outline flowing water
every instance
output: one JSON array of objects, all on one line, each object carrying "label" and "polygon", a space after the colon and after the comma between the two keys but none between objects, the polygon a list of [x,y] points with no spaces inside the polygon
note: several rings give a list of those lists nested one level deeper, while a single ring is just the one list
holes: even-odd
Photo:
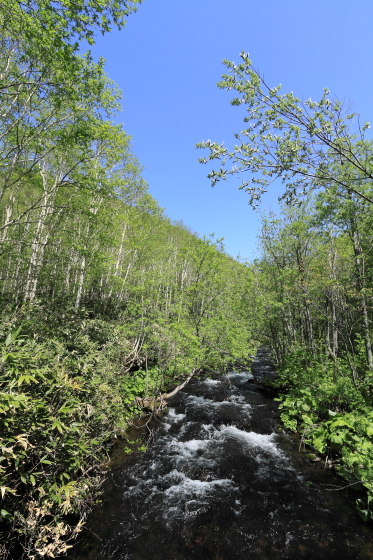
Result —
[{"label": "flowing water", "polygon": [[271,376],[271,365],[263,351],[254,362],[255,380],[249,372],[231,373],[223,378],[192,382],[170,402],[170,411],[155,428],[155,440],[146,453],[135,453],[113,469],[107,482],[102,504],[93,512],[85,533],[86,539],[73,553],[74,558],[98,560],[172,560],[207,559],[217,560],[282,559],[373,559],[372,529],[359,518],[354,506],[355,496],[352,491],[334,491],[335,485],[341,486],[341,481],[324,469],[322,463],[309,464],[298,450],[298,443],[285,433],[278,433],[279,415],[274,400],[264,394],[256,380],[266,375]]}]

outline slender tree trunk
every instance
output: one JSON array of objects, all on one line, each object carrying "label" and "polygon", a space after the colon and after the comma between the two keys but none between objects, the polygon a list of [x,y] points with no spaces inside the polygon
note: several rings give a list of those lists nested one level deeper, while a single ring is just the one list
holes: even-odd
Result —
[{"label": "slender tree trunk", "polygon": [[355,224],[352,238],[355,257],[356,281],[361,305],[362,315],[362,322],[365,340],[365,344],[368,366],[371,370],[373,367],[373,360],[371,339],[369,327],[369,322],[366,297],[364,289],[365,287],[365,282],[364,257],[361,248],[359,235]]},{"label": "slender tree trunk", "polygon": [[79,310],[82,295],[83,291],[83,287],[85,275],[86,265],[86,257],[84,254],[81,259],[80,266],[79,277],[78,286],[75,303],[75,311]]}]

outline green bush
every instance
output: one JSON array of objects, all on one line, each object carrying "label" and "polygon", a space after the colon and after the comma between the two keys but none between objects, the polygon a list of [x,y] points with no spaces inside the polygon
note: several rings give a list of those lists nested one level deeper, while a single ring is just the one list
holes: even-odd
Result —
[{"label": "green bush", "polygon": [[[46,343],[23,335],[18,328],[9,334],[4,344],[1,359],[0,389],[1,453],[0,461],[1,513],[1,530],[5,538],[21,544],[28,556],[58,555],[66,550],[68,538],[75,536],[102,478],[99,466],[106,454],[107,443],[132,412],[134,406],[122,397],[129,394],[112,367],[97,350],[97,344],[84,335],[77,343],[85,349],[80,352],[70,351],[58,340],[49,339]],[[81,520],[74,529],[70,528],[67,519],[72,515]],[[9,533],[10,526],[14,529]]]},{"label": "green bush", "polygon": [[373,409],[366,390],[366,379],[359,384],[354,383],[346,364],[339,362],[337,382],[333,382],[332,368],[334,364],[318,362],[298,351],[284,358],[284,364],[279,370],[278,386],[286,390],[279,397],[282,420],[286,428],[301,433],[303,440],[332,461],[336,459],[335,469],[353,488],[366,490],[366,499],[357,499],[357,506],[359,513],[364,520],[373,520],[373,446]]}]

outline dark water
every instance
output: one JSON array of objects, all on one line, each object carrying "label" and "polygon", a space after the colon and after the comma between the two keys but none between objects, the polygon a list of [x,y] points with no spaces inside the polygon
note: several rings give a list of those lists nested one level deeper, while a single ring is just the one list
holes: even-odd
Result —
[{"label": "dark water", "polygon": [[[250,373],[230,373],[220,380],[195,381],[173,399],[169,413],[156,428],[155,441],[145,454],[134,454],[123,464],[114,468],[107,483],[102,505],[95,510],[85,530],[86,539],[74,552],[74,558],[102,560],[178,560],[201,559],[223,560],[276,559],[373,559],[372,528],[360,519],[354,507],[355,496],[352,491],[329,491],[324,488],[341,483],[321,463],[309,464],[299,452],[297,443],[284,433],[277,434],[279,418],[276,403],[262,392]],[[271,367],[264,355],[259,355],[254,371],[258,378]]]}]

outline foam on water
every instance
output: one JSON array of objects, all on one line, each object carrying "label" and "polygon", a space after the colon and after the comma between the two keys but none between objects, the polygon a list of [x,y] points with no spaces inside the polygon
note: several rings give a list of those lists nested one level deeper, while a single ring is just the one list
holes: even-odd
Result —
[{"label": "foam on water", "polygon": [[371,556],[359,556],[359,548],[350,545],[358,531],[349,527],[353,514],[346,515],[347,523],[329,530],[336,516],[329,511],[329,495],[320,501],[316,484],[309,489],[305,482],[309,475],[303,475],[281,448],[287,435],[270,433],[278,421],[278,413],[269,403],[269,398],[261,393],[257,384],[244,384],[254,377],[250,372],[230,372],[227,379],[195,381],[170,403],[176,403],[155,427],[153,442],[146,452],[113,473],[112,504],[92,529],[102,543],[103,556],[81,555],[102,560],[135,560],[149,558],[156,560],[191,560],[199,558],[233,558],[240,560],[251,558],[267,558],[271,560],[302,557],[306,560],[373,559],[373,546]]},{"label": "foam on water", "polygon": [[213,468],[216,464],[216,460],[209,455],[211,454],[206,454],[207,449],[211,444],[212,440],[195,440],[197,439],[184,442],[182,442],[175,440],[171,442],[168,452],[169,454],[173,455],[173,459],[175,466],[179,467],[186,466],[197,466],[200,468]]},{"label": "foam on water", "polygon": [[199,432],[205,436],[204,439],[206,439],[206,437],[211,438],[209,439],[216,437],[216,436],[219,432],[219,431],[214,425],[210,423],[210,424],[200,424],[201,432]]},{"label": "foam on water", "polygon": [[205,398],[204,396],[190,395],[186,398],[187,408],[191,406],[196,407],[201,406],[205,407],[208,406],[212,406],[220,404],[219,402],[216,402],[211,399]]},{"label": "foam on water", "polygon": [[202,383],[202,384],[210,386],[216,386],[220,385],[222,381],[221,380],[213,379],[207,379],[200,382]]},{"label": "foam on water", "polygon": [[176,413],[174,408],[170,408],[170,409],[162,424],[163,430],[166,432],[168,432],[173,424],[177,424],[178,422],[182,422],[186,415],[184,414],[178,414]]},{"label": "foam on water", "polygon": [[237,413],[238,417],[244,415],[248,418],[251,407],[248,403],[246,403],[244,398],[237,395],[232,394],[228,400],[221,401],[217,401],[201,396],[188,396],[186,400],[186,408],[188,412],[192,411],[201,410],[201,412],[209,416],[224,415],[224,411],[229,414]]},{"label": "foam on water", "polygon": [[246,401],[244,396],[240,394],[232,394],[230,397],[230,402],[238,403],[238,404],[242,405],[246,408],[251,408],[250,406]]},{"label": "foam on water", "polygon": [[255,379],[252,373],[248,372],[229,372],[226,376],[230,381],[234,382],[238,382],[242,383],[246,382],[251,379]]},{"label": "foam on water", "polygon": [[178,499],[180,499],[181,495],[186,495],[189,499],[193,496],[199,498],[210,494],[218,487],[230,490],[235,486],[231,479],[220,479],[209,481],[203,481],[196,479],[192,479],[184,474],[185,473],[175,470],[174,470],[164,477],[164,480],[170,480],[176,482],[164,491],[165,496],[173,496],[177,495]]},{"label": "foam on water", "polygon": [[209,510],[211,506],[211,499],[219,499],[230,498],[232,494],[237,488],[232,480],[226,479],[220,479],[208,481],[202,481],[198,479],[193,479],[181,472],[174,470],[164,477],[163,480],[173,482],[164,492],[164,497],[167,508],[163,514],[168,526],[172,525],[176,518],[184,518],[193,517]]},{"label": "foam on water", "polygon": [[251,452],[253,448],[259,451],[260,450],[278,457],[284,457],[284,455],[275,442],[278,437],[276,434],[266,435],[260,434],[253,432],[248,432],[241,430],[234,426],[222,426],[220,430],[221,437],[227,439],[231,438],[235,440],[240,444],[247,447]]},{"label": "foam on water", "polygon": [[210,440],[199,440],[196,439],[183,442],[175,440],[172,441],[170,445],[170,450],[175,451],[182,456],[192,457],[196,455],[200,451],[206,449],[210,442]]},{"label": "foam on water", "polygon": [[186,414],[179,413],[176,413],[174,408],[170,408],[168,413],[167,416],[167,420],[169,421],[176,422],[180,422],[185,418]]}]

